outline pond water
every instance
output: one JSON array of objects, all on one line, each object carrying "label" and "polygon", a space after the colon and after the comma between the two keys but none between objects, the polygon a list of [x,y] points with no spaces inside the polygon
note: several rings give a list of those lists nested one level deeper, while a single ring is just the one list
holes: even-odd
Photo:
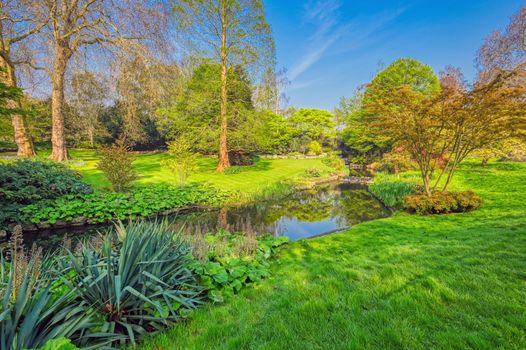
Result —
[{"label": "pond water", "polygon": [[[244,232],[248,234],[271,234],[275,236],[287,236],[291,240],[304,239],[329,233],[351,227],[357,223],[389,216],[390,212],[368,192],[366,187],[347,183],[339,183],[324,186],[316,189],[296,191],[284,198],[265,201],[248,205],[223,207],[217,210],[208,211],[204,210],[182,215],[167,217],[176,228],[192,234],[202,234],[216,232],[221,229],[233,232]],[[108,226],[97,227],[64,229],[25,235],[26,244],[35,241],[40,247],[53,246],[63,240],[66,235],[71,238],[92,236],[108,228]]]}]

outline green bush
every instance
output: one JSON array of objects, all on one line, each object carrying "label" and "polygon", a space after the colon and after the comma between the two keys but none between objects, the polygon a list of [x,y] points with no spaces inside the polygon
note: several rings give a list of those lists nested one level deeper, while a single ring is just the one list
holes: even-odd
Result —
[{"label": "green bush", "polygon": [[68,195],[51,202],[26,206],[20,210],[25,222],[37,223],[46,221],[53,224],[60,220],[69,221],[79,217],[85,217],[92,223],[102,223],[117,218],[123,220],[127,218],[144,217],[172,209],[196,205],[216,205],[225,199],[225,194],[208,185],[192,185],[176,187],[165,185],[158,185],[142,188],[138,188],[128,193],[114,192],[99,192],[87,195],[79,196]]},{"label": "green bush", "polygon": [[51,200],[66,195],[85,195],[93,192],[91,187],[82,181],[81,176],[75,172],[58,163],[27,160],[18,160],[18,161],[0,164],[0,229],[7,229],[9,225],[22,222],[23,218],[20,216],[19,209],[25,205],[39,202],[45,200]]},{"label": "green bush", "polygon": [[118,191],[123,191],[129,188],[132,182],[137,178],[137,174],[132,164],[135,159],[130,153],[128,148],[124,145],[124,140],[120,139],[113,145],[114,146],[101,148],[99,152],[100,158],[97,168],[104,173],[112,185],[113,190]]},{"label": "green bush", "polygon": [[465,192],[437,192],[430,194],[432,195],[419,194],[406,197],[404,201],[404,208],[409,211],[421,215],[442,214],[462,212],[466,212],[478,209],[483,203],[482,199],[470,190]]},{"label": "green bush", "polygon": [[416,193],[418,189],[417,185],[413,183],[401,181],[393,181],[388,178],[386,179],[375,180],[369,187],[369,190],[387,206],[393,208],[400,208],[403,206],[405,197]]},{"label": "green bush", "polygon": [[322,147],[320,143],[316,141],[311,141],[308,147],[308,154],[313,155],[320,155],[323,151]]},{"label": "green bush", "polygon": [[[167,223],[149,222],[141,222],[117,225],[115,232],[104,237],[98,246],[85,242],[76,253],[71,252],[59,261],[61,267],[60,272],[70,289],[75,291],[77,301],[89,305],[89,310],[95,313],[99,329],[108,333],[106,340],[114,345],[129,342],[135,343],[137,337],[164,329],[186,314],[185,310],[196,308],[202,301],[202,289],[199,285],[195,275],[190,268],[193,259],[190,245],[169,229]],[[90,338],[80,339],[80,345],[85,346],[90,345]]]},{"label": "green bush", "polygon": [[161,161],[161,165],[169,169],[174,175],[177,184],[184,185],[191,174],[197,170],[197,160],[199,155],[193,151],[190,143],[186,138],[180,137],[180,138],[169,143],[167,153],[171,158]]},{"label": "green bush", "polygon": [[58,339],[53,339],[49,341],[42,347],[37,350],[79,350],[76,346],[72,344],[70,340],[66,338],[56,338]]},{"label": "green bush", "polygon": [[310,177],[320,177],[321,175],[321,173],[319,169],[312,167],[314,168],[308,168],[305,170],[305,174]]}]

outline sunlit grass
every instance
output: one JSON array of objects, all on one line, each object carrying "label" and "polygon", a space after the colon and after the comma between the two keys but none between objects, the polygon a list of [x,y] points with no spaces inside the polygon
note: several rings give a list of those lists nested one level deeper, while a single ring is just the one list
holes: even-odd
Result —
[{"label": "sunlit grass", "polygon": [[[189,182],[208,182],[223,190],[241,193],[243,197],[250,197],[282,182],[306,177],[305,170],[309,168],[317,168],[326,176],[332,170],[324,164],[321,159],[258,159],[255,165],[249,167],[244,171],[234,174],[221,174],[216,172],[217,158],[213,157],[201,157],[198,162],[198,171],[189,178]],[[164,153],[149,153],[145,154],[137,154],[134,166],[140,178],[134,184],[143,185],[165,183],[175,183],[175,179],[168,169],[161,167],[160,162],[168,156]],[[79,171],[87,182],[97,188],[108,188],[110,184],[102,172],[95,167],[99,159],[95,151],[87,150],[70,150],[72,160],[67,162],[72,168]],[[49,151],[38,154],[42,157],[49,156]]]},{"label": "sunlit grass", "polygon": [[526,342],[526,164],[496,163],[485,168],[473,163],[462,164],[451,190],[472,189],[484,198],[486,204],[478,211],[469,213],[426,217],[397,213],[393,217],[361,224],[346,232],[290,244],[282,250],[272,267],[272,277],[247,290],[221,306],[210,306],[195,313],[190,321],[178,325],[166,332],[144,340],[141,349],[495,349],[525,349]]}]

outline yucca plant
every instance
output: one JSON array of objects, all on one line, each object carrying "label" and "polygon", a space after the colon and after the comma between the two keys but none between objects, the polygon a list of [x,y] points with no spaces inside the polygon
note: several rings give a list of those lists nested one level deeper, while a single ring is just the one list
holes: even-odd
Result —
[{"label": "yucca plant", "polygon": [[[77,290],[78,298],[98,311],[101,324],[100,331],[121,335],[113,338],[114,343],[135,342],[138,336],[160,330],[178,319],[183,309],[194,309],[201,301],[202,288],[198,284],[194,274],[188,267],[192,260],[190,247],[176,234],[168,229],[168,225],[161,222],[149,222],[140,221],[130,223],[125,226],[121,223],[117,224],[115,231],[102,238],[102,243],[99,247],[88,243],[82,244],[77,254],[69,252],[67,257],[63,259],[63,275],[74,276],[70,281],[70,287]],[[88,336],[81,344],[89,344],[90,340]]]},{"label": "yucca plant", "polygon": [[92,325],[90,315],[86,314],[84,305],[74,301],[74,291],[63,287],[59,281],[53,281],[42,266],[50,265],[50,258],[42,258],[40,254],[26,255],[22,247],[19,230],[15,230],[15,232],[10,251],[11,261],[7,262],[0,251],[0,350],[9,350],[32,349],[41,347],[49,340],[59,337],[76,338]]}]

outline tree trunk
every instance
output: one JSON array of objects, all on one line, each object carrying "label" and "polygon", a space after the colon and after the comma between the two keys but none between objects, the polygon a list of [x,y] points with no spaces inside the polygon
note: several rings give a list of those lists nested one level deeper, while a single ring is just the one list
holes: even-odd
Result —
[{"label": "tree trunk", "polygon": [[221,93],[220,116],[220,129],[219,152],[219,162],[217,168],[217,172],[223,172],[226,168],[230,167],[230,163],[228,153],[227,136],[228,130],[227,107],[228,100],[227,87],[227,79],[228,69],[226,39],[227,34],[226,11],[226,0],[221,0],[221,21],[222,25],[221,44]]},{"label": "tree trunk", "polygon": [[[27,127],[27,124],[24,116],[18,115],[12,115],[12,123],[14,131],[14,140],[17,146],[17,157],[31,157],[36,155],[31,137]],[[12,87],[17,87],[17,84],[14,66],[11,62],[3,62],[3,65],[6,70],[5,75],[5,84]],[[13,100],[8,102],[8,108],[21,108],[21,104],[19,100]]]},{"label": "tree trunk", "polygon": [[64,79],[68,61],[71,54],[67,48],[57,47],[52,79],[52,140],[52,152],[50,158],[56,161],[64,161],[68,159],[68,154],[66,145],[63,110],[64,96]]}]

